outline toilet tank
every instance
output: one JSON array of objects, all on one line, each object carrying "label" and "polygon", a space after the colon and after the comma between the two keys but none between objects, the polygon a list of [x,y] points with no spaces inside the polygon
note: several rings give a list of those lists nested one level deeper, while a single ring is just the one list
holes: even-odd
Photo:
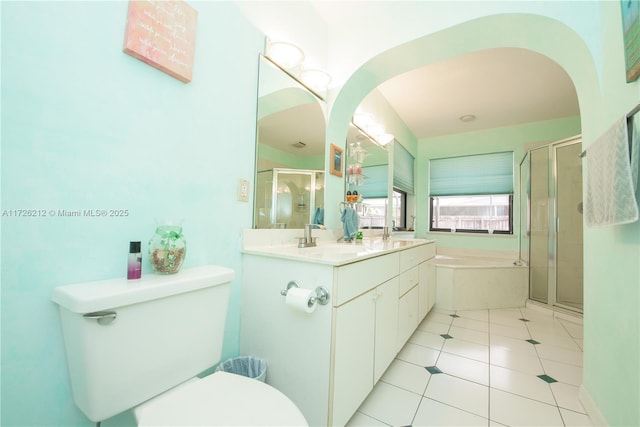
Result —
[{"label": "toilet tank", "polygon": [[98,422],[131,408],[193,377],[219,362],[223,340],[230,285],[235,271],[214,265],[182,270],[177,274],[164,276],[151,274],[137,280],[117,279],[68,285],[55,288],[51,298],[59,307],[74,401],[90,420]]}]

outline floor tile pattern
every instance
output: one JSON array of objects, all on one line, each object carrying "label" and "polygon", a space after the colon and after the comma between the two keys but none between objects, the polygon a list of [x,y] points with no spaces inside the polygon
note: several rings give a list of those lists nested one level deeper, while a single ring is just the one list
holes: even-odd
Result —
[{"label": "floor tile pattern", "polygon": [[349,426],[592,426],[578,398],[579,387],[582,381],[582,325],[555,317],[549,312],[527,307],[518,309],[451,311],[432,310],[420,325],[350,421]]}]

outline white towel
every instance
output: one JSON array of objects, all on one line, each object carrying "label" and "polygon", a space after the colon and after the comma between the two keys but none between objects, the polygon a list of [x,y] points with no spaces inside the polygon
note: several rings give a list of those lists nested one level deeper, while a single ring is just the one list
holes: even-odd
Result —
[{"label": "white towel", "polygon": [[636,198],[638,195],[638,187],[640,184],[639,180],[640,168],[640,114],[636,113],[633,117],[631,153],[631,168],[632,180],[634,187]]},{"label": "white towel", "polygon": [[638,220],[639,214],[635,193],[630,161],[626,117],[623,117],[587,148],[587,186],[585,206],[585,220],[588,227],[602,227],[630,223]]}]

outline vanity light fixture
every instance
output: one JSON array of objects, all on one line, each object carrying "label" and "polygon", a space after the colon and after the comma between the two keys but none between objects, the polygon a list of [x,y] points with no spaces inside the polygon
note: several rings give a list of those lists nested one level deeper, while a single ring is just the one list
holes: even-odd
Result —
[{"label": "vanity light fixture", "polygon": [[271,41],[267,36],[266,40],[265,57],[316,96],[322,100],[325,99],[331,80],[330,75],[322,70],[305,68],[303,63],[305,59],[305,55],[303,50],[293,43],[278,41]]},{"label": "vanity light fixture", "polygon": [[374,119],[372,115],[367,113],[355,113],[353,116],[352,120],[354,124],[360,128],[365,129],[370,126],[374,124]]},{"label": "vanity light fixture", "polygon": [[327,90],[331,81],[331,78],[329,74],[321,70],[315,69],[303,69],[300,75],[300,79],[305,85],[318,92],[322,93],[326,93]]},{"label": "vanity light fixture", "polygon": [[385,133],[385,127],[379,124],[375,123],[366,128],[368,134],[374,137],[377,137]]},{"label": "vanity light fixture", "polygon": [[[362,135],[370,140],[374,143],[383,148],[395,139],[394,134],[386,133],[383,126],[374,122],[373,121],[373,116],[365,113],[356,113],[352,118],[352,124]],[[372,123],[368,125],[364,125],[367,123]]]},{"label": "vanity light fixture", "polygon": [[375,137],[375,138],[378,143],[383,146],[389,143],[394,140],[394,135],[389,133],[384,133],[382,134]]},{"label": "vanity light fixture", "polygon": [[285,69],[288,70],[294,69],[302,64],[305,57],[304,53],[301,48],[300,48],[294,44],[286,42],[269,42],[267,44],[267,51],[266,56]]}]

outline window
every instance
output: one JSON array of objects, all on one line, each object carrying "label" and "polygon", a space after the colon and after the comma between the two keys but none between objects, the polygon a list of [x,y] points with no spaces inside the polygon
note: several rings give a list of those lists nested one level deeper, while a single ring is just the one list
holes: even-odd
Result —
[{"label": "window", "polygon": [[407,225],[406,222],[406,205],[407,193],[403,191],[394,188],[393,195],[393,203],[392,207],[393,215],[392,222],[394,230],[406,230]]},{"label": "window", "polygon": [[[388,199],[386,197],[374,198],[368,198],[364,197],[364,205],[366,205],[366,211],[362,212],[358,212],[360,216],[360,228],[383,228],[385,224],[386,211]],[[392,223],[395,228],[402,228],[406,227],[406,193],[394,188],[392,203]]]},{"label": "window", "polygon": [[431,196],[430,201],[430,209],[431,213],[430,224],[430,231],[474,232],[502,234],[513,234],[512,211],[513,195],[472,195],[470,196]]},{"label": "window", "polygon": [[430,231],[449,231],[506,234],[513,234],[513,152],[508,152],[495,153],[431,160],[429,181],[430,189]]}]

